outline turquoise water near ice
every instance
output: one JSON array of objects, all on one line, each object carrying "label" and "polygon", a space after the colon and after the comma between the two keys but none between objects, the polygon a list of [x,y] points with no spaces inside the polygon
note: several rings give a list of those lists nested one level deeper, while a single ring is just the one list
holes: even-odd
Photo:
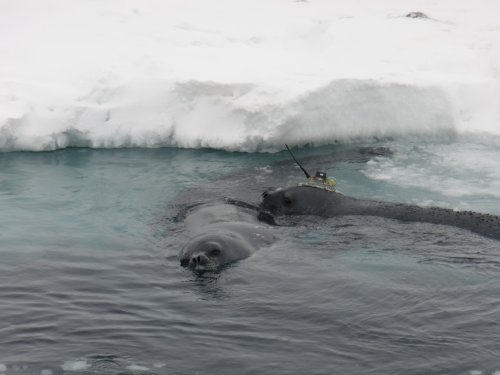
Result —
[{"label": "turquoise water near ice", "polygon": [[[500,330],[497,322],[500,311],[500,243],[451,227],[422,224],[406,224],[384,219],[351,217],[326,219],[309,218],[295,227],[275,227],[276,243],[218,273],[198,275],[180,266],[176,256],[185,239],[181,224],[171,223],[178,202],[207,198],[202,194],[245,196],[248,203],[257,203],[263,186],[298,183],[303,177],[285,153],[234,153],[204,149],[94,149],[76,148],[50,152],[0,153],[0,348],[0,373],[13,374],[83,373],[88,374],[227,374],[356,373],[469,374],[472,370],[490,374],[500,370]],[[321,168],[337,178],[340,190],[354,196],[436,205],[500,214],[500,194],[494,189],[500,181],[498,149],[459,141],[426,143],[400,140],[366,144],[347,144],[294,150],[308,169]],[[389,147],[395,154],[353,158],[360,146]],[[334,159],[315,159],[314,155],[326,155]]]}]

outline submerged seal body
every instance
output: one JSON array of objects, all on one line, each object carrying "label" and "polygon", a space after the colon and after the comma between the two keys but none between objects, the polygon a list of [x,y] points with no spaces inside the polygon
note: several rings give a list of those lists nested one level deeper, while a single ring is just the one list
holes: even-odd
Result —
[{"label": "submerged seal body", "polygon": [[214,270],[225,265],[248,257],[259,248],[269,245],[275,240],[271,229],[256,220],[254,212],[248,212],[241,208],[225,204],[215,204],[213,205],[205,205],[198,207],[186,217],[185,222],[188,232],[192,236],[181,250],[178,257],[182,266],[188,267],[197,271]]},{"label": "submerged seal body", "polygon": [[424,222],[436,224],[447,225],[469,230],[483,236],[500,240],[500,217],[488,214],[483,214],[470,211],[458,211],[436,207],[422,207],[414,205],[359,199],[347,196],[337,192],[333,192],[306,186],[297,186],[271,191],[267,191],[262,194],[261,208],[267,210],[276,215],[316,215],[328,217],[350,215],[378,216],[408,222]]}]

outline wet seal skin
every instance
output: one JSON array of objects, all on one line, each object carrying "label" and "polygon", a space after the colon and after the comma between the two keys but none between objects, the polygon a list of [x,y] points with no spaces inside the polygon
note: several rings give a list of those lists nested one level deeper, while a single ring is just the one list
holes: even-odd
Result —
[{"label": "wet seal skin", "polygon": [[338,192],[329,191],[307,186],[295,186],[271,191],[266,191],[262,194],[260,207],[274,215],[317,215],[327,217],[350,215],[376,216],[408,222],[424,222],[452,226],[468,230],[486,237],[500,240],[500,217],[493,215],[467,211],[457,211],[450,209],[435,207],[422,207],[415,205],[411,205],[353,198]]},{"label": "wet seal skin", "polygon": [[238,206],[218,203],[213,205],[201,205],[195,208],[185,219],[188,230],[193,235],[183,247],[178,256],[181,265],[200,272],[217,270],[221,267],[248,257],[261,247],[268,246],[275,241],[275,237],[271,228],[259,222],[253,210],[249,212]]}]

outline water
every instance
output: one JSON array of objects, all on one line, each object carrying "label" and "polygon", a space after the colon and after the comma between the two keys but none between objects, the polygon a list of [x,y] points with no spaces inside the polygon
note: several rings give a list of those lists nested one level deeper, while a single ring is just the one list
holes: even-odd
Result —
[{"label": "water", "polygon": [[[175,256],[186,239],[180,223],[172,223],[169,219],[181,203],[223,196],[245,197],[249,203],[256,203],[263,186],[301,181],[302,175],[285,154],[248,154],[201,150],[162,149],[69,149],[45,153],[0,153],[1,246],[0,255],[0,374],[60,374],[64,373],[123,374],[265,373],[274,374],[305,373],[313,374],[356,373],[468,374],[476,370],[488,375],[499,370],[500,332],[498,327],[500,259],[498,242],[456,228],[424,224],[406,224],[379,218],[301,218],[298,226],[274,228],[278,241],[219,273],[196,274],[180,266]],[[457,176],[452,163],[435,157],[442,152],[454,161],[452,150],[461,150],[460,156],[471,152],[485,160],[483,178],[491,187],[498,183],[492,147],[459,142],[421,144],[410,140],[306,148],[295,151],[307,168],[321,167],[337,177],[340,189],[349,194],[410,202],[414,201],[500,213],[500,199],[495,191],[468,190],[478,180],[474,174],[463,174],[460,186],[446,185]],[[391,148],[393,155],[358,154],[359,146]],[[437,166],[425,160],[436,160]]]}]

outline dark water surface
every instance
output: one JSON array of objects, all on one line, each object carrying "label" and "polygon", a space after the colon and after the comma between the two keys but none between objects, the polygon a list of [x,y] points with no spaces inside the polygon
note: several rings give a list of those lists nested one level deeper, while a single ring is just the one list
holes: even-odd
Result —
[{"label": "dark water surface", "polygon": [[[179,266],[176,256],[185,239],[181,223],[172,223],[170,219],[177,206],[216,195],[241,197],[255,204],[263,187],[301,180],[300,171],[285,162],[287,155],[244,154],[199,150],[103,150],[73,149],[58,152],[0,154],[0,365],[0,374],[254,374],[448,374],[493,373],[500,370],[500,268],[499,243],[455,228],[425,224],[405,224],[378,218],[299,218],[297,227],[274,227],[278,241],[219,273],[198,275]],[[334,172],[345,187],[367,197],[381,186],[361,173],[371,155],[354,158],[338,148],[299,151],[300,157],[325,152],[339,156],[333,166],[325,159],[319,164]],[[405,201],[416,191],[392,188],[378,194]],[[492,212],[500,211],[498,198],[482,196],[481,203],[489,200]],[[423,197],[430,192],[417,191]]]}]

